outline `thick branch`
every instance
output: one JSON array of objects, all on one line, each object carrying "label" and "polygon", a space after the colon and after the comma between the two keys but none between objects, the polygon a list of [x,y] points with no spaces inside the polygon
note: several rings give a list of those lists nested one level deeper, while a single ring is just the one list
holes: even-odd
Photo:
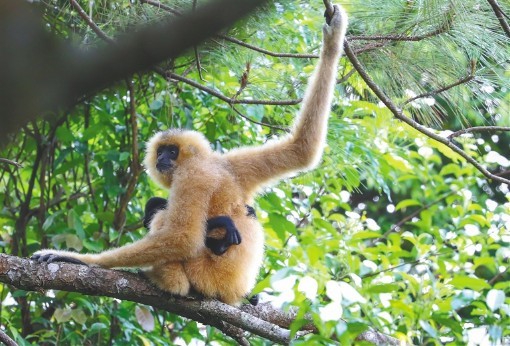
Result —
[{"label": "thick branch", "polygon": [[263,2],[263,0],[216,0],[207,4],[188,14],[142,28],[117,40],[117,44],[85,51],[70,45],[46,32],[40,18],[26,2],[0,2],[0,73],[2,80],[0,87],[0,107],[2,111],[0,137],[4,142],[7,134],[18,129],[27,122],[44,113],[71,106],[84,94],[88,94],[139,71],[145,70],[166,59],[175,57],[234,22]]},{"label": "thick branch", "polygon": [[0,342],[7,346],[18,346],[18,344],[7,335],[4,331],[0,330]]},{"label": "thick branch", "polygon": [[173,297],[157,289],[142,277],[134,273],[63,263],[40,264],[32,260],[1,254],[0,259],[0,281],[24,290],[37,291],[52,289],[83,293],[89,295],[98,295],[118,298],[124,300],[128,300],[152,306],[213,326],[220,320],[278,343],[286,344],[290,342],[290,331],[246,313],[241,310],[214,300],[207,300],[203,301],[189,298]]},{"label": "thick branch", "polygon": [[[244,342],[242,335],[236,328],[247,331],[277,343],[287,344],[291,341],[289,327],[295,317],[294,312],[284,312],[275,308],[268,303],[263,303],[256,306],[246,305],[239,309],[233,307],[214,300],[198,300],[194,298],[175,297],[161,291],[153,286],[142,277],[134,273],[65,263],[40,264],[34,261],[4,254],[0,254],[0,281],[20,289],[39,292],[50,289],[55,289],[91,295],[107,296],[148,305],[180,315],[208,325],[214,326],[226,332],[240,342]],[[375,344],[384,345],[398,345],[398,340],[373,330],[369,330],[359,335],[357,340],[385,340]],[[302,327],[306,331],[298,335],[318,331],[311,323]]]}]

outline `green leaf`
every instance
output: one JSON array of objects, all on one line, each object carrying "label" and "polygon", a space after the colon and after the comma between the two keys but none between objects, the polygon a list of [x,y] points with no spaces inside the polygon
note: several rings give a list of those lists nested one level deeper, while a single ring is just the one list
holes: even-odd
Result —
[{"label": "green leaf", "polygon": [[481,291],[479,290],[490,288],[490,285],[484,280],[467,276],[461,275],[456,275],[449,283],[458,288],[467,288],[471,289],[475,291]]},{"label": "green leaf", "polygon": [[384,293],[395,292],[399,290],[400,288],[401,287],[397,284],[381,284],[377,285],[369,286],[367,291],[371,293]]},{"label": "green leaf", "polygon": [[54,313],[53,316],[57,322],[58,323],[62,323],[66,322],[70,320],[72,316],[72,309],[68,308],[57,308]]},{"label": "green leaf", "polygon": [[72,208],[68,213],[68,227],[75,231],[78,236],[82,239],[83,239],[87,236],[85,236],[85,232],[79,216]]},{"label": "green leaf", "polygon": [[398,210],[406,208],[410,206],[420,206],[423,204],[413,199],[405,199],[407,200],[403,200],[396,205],[395,210],[398,211]]}]

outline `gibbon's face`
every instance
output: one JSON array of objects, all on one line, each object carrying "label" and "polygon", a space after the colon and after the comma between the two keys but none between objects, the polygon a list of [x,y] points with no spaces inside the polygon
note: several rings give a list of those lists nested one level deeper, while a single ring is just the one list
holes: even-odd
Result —
[{"label": "gibbon's face", "polygon": [[187,163],[196,164],[195,161],[202,162],[212,151],[209,143],[202,134],[192,131],[173,129],[155,134],[147,144],[146,153],[144,164],[151,178],[161,185],[166,188],[170,189],[175,172],[181,167],[185,167]]},{"label": "gibbon's face", "polygon": [[157,148],[157,152],[156,167],[157,171],[162,174],[165,174],[170,171],[175,167],[176,161],[179,155],[179,146],[171,144],[169,145],[161,145]]}]

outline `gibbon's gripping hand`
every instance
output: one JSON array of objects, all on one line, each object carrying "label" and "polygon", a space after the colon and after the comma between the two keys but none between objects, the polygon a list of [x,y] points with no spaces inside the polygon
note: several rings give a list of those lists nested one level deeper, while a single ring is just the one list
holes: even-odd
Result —
[{"label": "gibbon's gripping hand", "polygon": [[37,253],[33,255],[32,254],[31,259],[36,261],[40,263],[47,262],[45,263],[62,262],[71,263],[75,264],[79,264],[88,266],[88,264],[81,261],[77,259],[70,257],[58,255],[54,253]]},{"label": "gibbon's gripping hand", "polygon": [[234,224],[231,218],[227,216],[220,216],[209,219],[207,222],[207,230],[208,232],[214,229],[219,228],[225,228],[226,232],[225,236],[221,239],[217,239],[206,237],[206,247],[210,248],[213,253],[217,255],[221,255],[225,253],[231,245],[239,245],[241,242],[241,236],[238,230]]},{"label": "gibbon's gripping hand", "polygon": [[324,41],[324,48],[328,51],[341,52],[346,31],[348,22],[348,18],[346,13],[342,7],[338,5],[333,5],[334,13],[330,16],[326,11],[324,15],[326,19],[326,23],[323,27]]}]

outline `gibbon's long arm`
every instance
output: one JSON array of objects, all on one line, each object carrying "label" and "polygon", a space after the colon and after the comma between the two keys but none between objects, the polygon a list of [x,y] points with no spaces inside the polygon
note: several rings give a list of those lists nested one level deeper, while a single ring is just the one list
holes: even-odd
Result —
[{"label": "gibbon's long arm", "polygon": [[226,154],[241,184],[249,193],[253,193],[262,184],[290,173],[311,168],[319,162],[324,146],[328,120],[336,77],[338,61],[341,54],[347,25],[347,17],[344,10],[335,5],[335,10],[329,25],[325,24],[323,30],[324,37],[323,46],[318,64],[314,73],[309,82],[303,101],[302,108],[290,134],[282,139],[268,143],[262,146],[236,149]]},{"label": "gibbon's long arm", "polygon": [[[151,231],[142,239],[131,244],[105,251],[98,254],[81,254],[68,251],[46,250],[37,251],[32,258],[41,261],[66,261],[73,262],[77,260],[85,263],[108,268],[121,267],[142,267],[161,263],[185,260],[194,257],[205,244],[207,211],[214,186],[208,185],[209,181],[198,179],[191,179],[185,184],[178,184],[173,189],[168,205],[176,207],[161,210],[155,214],[151,224]],[[190,198],[188,191],[194,191],[194,197]],[[196,174],[206,174],[202,170]]]}]

